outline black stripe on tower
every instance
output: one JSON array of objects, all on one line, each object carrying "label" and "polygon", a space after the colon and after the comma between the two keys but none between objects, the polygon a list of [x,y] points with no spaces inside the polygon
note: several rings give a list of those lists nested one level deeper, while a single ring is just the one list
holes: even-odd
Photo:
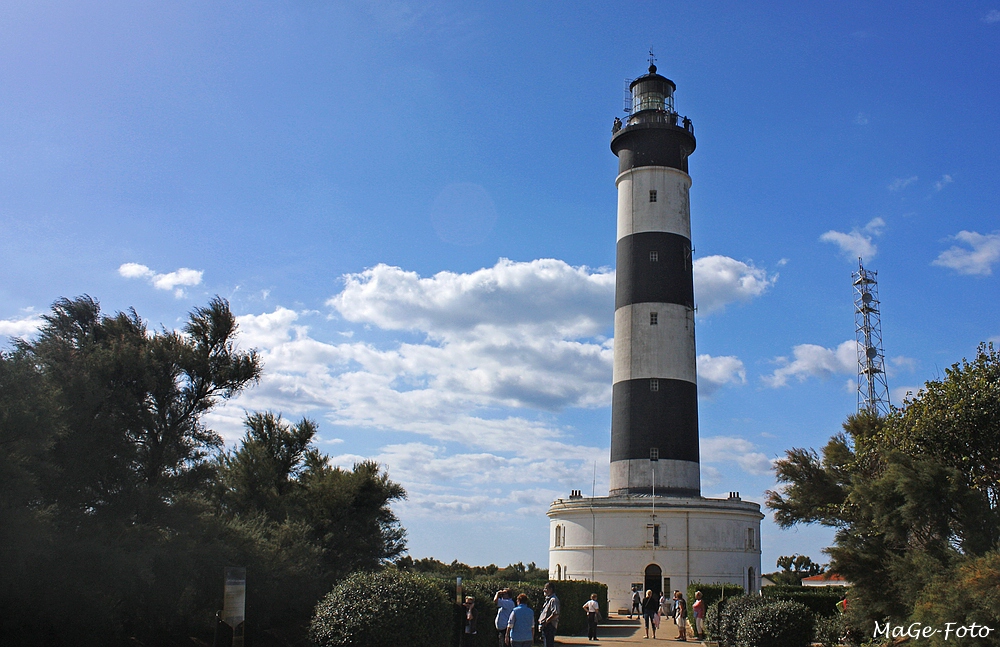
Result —
[{"label": "black stripe on tower", "polygon": [[694,151],[696,143],[693,134],[681,127],[662,123],[645,123],[641,122],[626,126],[612,137],[611,149],[619,159],[619,174],[633,168],[644,166],[659,166],[670,167],[688,173],[688,156]]},{"label": "black stripe on tower", "polygon": [[626,236],[617,242],[616,295],[615,309],[636,303],[657,302],[682,305],[692,309],[694,304],[690,240],[683,236],[666,232],[643,232]]},{"label": "black stripe on tower", "polygon": [[697,395],[696,384],[682,380],[657,378],[657,390],[651,390],[651,378],[640,378],[614,383],[613,391],[611,460],[649,459],[651,448],[659,448],[659,458],[699,462]]}]

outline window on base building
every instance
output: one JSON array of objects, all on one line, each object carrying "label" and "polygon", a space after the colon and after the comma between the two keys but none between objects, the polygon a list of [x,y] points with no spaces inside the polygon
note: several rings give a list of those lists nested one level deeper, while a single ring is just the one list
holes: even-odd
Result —
[{"label": "window on base building", "polygon": [[656,312],[651,312],[650,315],[650,325],[658,325],[658,313]]},{"label": "window on base building", "polygon": [[747,533],[747,549],[755,549],[755,532],[753,528],[748,528]]},{"label": "window on base building", "polygon": [[659,389],[659,381],[657,378],[654,378],[650,379],[650,391],[653,392],[657,392]]},{"label": "window on base building", "polygon": [[646,544],[649,546],[660,546],[660,524],[647,524],[647,539]]},{"label": "window on base building", "polygon": [[650,190],[649,193],[649,202],[654,203],[652,202],[657,202],[657,191],[655,190]]}]

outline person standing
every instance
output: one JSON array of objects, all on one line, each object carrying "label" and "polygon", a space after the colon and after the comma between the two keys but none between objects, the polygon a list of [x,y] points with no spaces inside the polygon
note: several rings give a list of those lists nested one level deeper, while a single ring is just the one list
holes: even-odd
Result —
[{"label": "person standing", "polygon": [[650,628],[652,627],[653,640],[656,638],[656,618],[659,608],[659,600],[653,596],[652,590],[646,590],[645,595],[641,605],[645,628],[645,638],[649,639]]},{"label": "person standing", "polygon": [[527,604],[528,599],[526,594],[522,593],[518,595],[516,600],[517,604],[510,613],[506,633],[506,645],[513,647],[531,647],[533,639],[533,633],[535,617],[534,612]]},{"label": "person standing", "polygon": [[595,592],[588,601],[582,606],[587,614],[588,626],[588,640],[598,640],[597,635],[597,628],[600,618],[599,604],[597,601],[597,595]]},{"label": "person standing", "polygon": [[548,582],[544,585],[543,590],[545,597],[545,601],[539,616],[539,623],[538,628],[544,639],[544,647],[554,647],[555,643],[555,635],[558,624],[560,609],[560,603],[554,592],[554,586],[552,582]]},{"label": "person standing", "polygon": [[704,622],[706,611],[706,606],[704,602],[702,592],[696,591],[695,596],[695,600],[692,605],[692,610],[695,621],[695,631],[699,640],[705,640]]},{"label": "person standing", "polygon": [[682,593],[679,590],[674,593],[674,621],[678,628],[678,635],[674,640],[682,641],[686,641],[687,605]]},{"label": "person standing", "polygon": [[463,631],[461,638],[461,645],[465,646],[471,643],[471,636],[477,634],[477,612],[475,608],[474,596],[467,596],[463,605],[465,615],[465,619]]},{"label": "person standing", "polygon": [[629,615],[629,619],[631,619],[634,612],[640,618],[642,614],[641,609],[642,597],[637,587],[633,586],[632,589],[632,606]]},{"label": "person standing", "polygon": [[511,599],[511,593],[509,587],[496,592],[494,600],[498,610],[495,620],[495,625],[498,635],[498,647],[505,647],[505,639],[510,615],[515,606],[514,600]]}]

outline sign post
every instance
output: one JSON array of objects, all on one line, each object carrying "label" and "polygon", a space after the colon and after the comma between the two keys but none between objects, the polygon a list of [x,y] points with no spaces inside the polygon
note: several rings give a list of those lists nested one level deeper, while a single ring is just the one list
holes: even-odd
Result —
[{"label": "sign post", "polygon": [[231,628],[233,633],[232,647],[244,647],[245,612],[246,590],[246,567],[225,567],[225,576],[224,602],[221,620]]}]

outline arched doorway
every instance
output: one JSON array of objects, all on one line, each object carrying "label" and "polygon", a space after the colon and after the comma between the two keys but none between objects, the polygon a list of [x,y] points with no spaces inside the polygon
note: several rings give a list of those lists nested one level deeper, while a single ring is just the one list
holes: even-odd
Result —
[{"label": "arched doorway", "polygon": [[644,590],[651,590],[655,598],[659,598],[662,592],[662,572],[660,567],[655,564],[650,564],[645,568],[644,579]]}]

